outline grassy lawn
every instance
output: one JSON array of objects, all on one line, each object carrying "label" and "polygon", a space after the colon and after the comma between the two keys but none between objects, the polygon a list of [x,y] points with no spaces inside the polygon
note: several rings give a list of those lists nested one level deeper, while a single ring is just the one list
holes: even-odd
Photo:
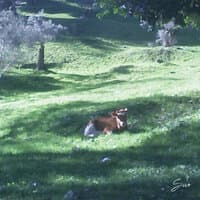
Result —
[{"label": "grassy lawn", "polygon": [[[57,22],[68,25],[69,33],[61,36],[57,42],[46,44],[46,61],[49,70],[45,72],[36,72],[31,68],[34,60],[19,69],[14,67],[0,79],[0,200],[61,200],[70,190],[74,193],[73,198],[65,199],[96,200],[195,200],[200,199],[200,112],[200,54],[199,33],[185,30],[178,33],[179,44],[171,48],[148,47],[147,43],[154,41],[154,35],[140,28],[133,19],[108,18],[99,20],[95,18],[86,19],[82,20],[78,19],[84,9],[72,1],[44,0],[40,7],[44,9],[46,17],[53,18]],[[128,117],[129,129],[123,133],[97,137],[88,139],[83,136],[83,130],[89,119],[123,107],[128,107]],[[37,7],[31,8],[27,7],[20,11],[26,15],[41,9]],[[173,182],[177,179],[185,185],[172,192]],[[104,163],[100,161],[107,156],[111,160]]]}]

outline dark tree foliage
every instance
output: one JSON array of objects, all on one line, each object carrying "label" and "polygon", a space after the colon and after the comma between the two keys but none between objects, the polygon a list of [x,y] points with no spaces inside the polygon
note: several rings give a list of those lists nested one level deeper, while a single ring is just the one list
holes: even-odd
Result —
[{"label": "dark tree foliage", "polygon": [[145,20],[149,22],[153,27],[157,24],[155,23],[162,24],[174,18],[176,20],[176,24],[182,25],[186,25],[187,20],[186,19],[188,15],[192,20],[192,16],[200,15],[200,0],[141,0],[97,0],[97,1],[99,5],[103,10],[102,16],[103,15],[110,13],[126,15],[133,15],[137,16],[141,20]]},{"label": "dark tree foliage", "polygon": [[14,11],[15,12],[16,11],[15,4],[15,0],[0,0],[0,11],[3,10],[9,10],[9,9]]},{"label": "dark tree foliage", "polygon": [[28,4],[33,6],[38,3],[40,2],[37,0],[27,0],[27,2]]}]

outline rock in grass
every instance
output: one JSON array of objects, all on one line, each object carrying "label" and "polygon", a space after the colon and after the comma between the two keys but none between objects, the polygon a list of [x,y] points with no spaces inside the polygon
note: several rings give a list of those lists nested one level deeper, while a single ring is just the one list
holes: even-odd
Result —
[{"label": "rock in grass", "polygon": [[108,157],[105,157],[101,159],[100,162],[102,163],[106,163],[112,160]]}]

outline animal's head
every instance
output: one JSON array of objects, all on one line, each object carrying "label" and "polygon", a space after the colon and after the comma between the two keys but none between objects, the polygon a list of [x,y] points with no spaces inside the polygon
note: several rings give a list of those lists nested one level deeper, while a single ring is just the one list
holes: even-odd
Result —
[{"label": "animal's head", "polygon": [[124,109],[121,109],[114,111],[111,113],[112,117],[116,118],[117,122],[118,129],[123,129],[127,128],[127,115],[128,109],[126,108],[122,108]]}]

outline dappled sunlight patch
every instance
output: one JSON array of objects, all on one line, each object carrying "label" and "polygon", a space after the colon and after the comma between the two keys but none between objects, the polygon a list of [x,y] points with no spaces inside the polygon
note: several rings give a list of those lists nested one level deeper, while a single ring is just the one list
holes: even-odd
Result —
[{"label": "dappled sunlight patch", "polygon": [[56,19],[75,19],[78,17],[75,17],[67,13],[58,13],[54,14],[50,13],[46,13],[45,12],[44,17]]}]

